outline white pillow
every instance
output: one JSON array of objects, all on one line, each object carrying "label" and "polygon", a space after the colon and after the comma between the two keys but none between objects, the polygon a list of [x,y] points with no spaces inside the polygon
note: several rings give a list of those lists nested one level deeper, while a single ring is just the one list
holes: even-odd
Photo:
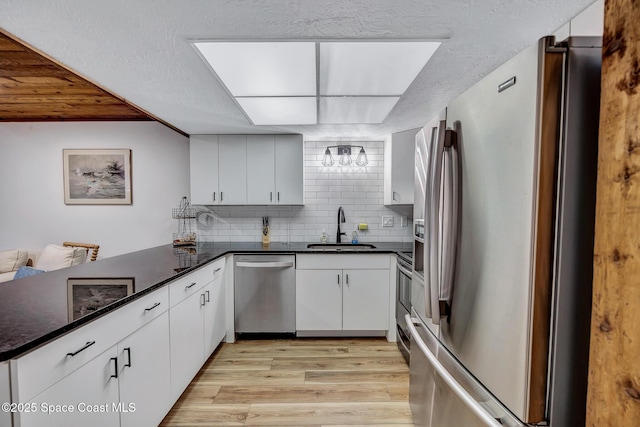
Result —
[{"label": "white pillow", "polygon": [[85,248],[77,247],[73,247],[74,252],[73,253],[73,257],[71,265],[73,266],[81,264],[85,262],[86,260],[87,255],[87,251]]},{"label": "white pillow", "polygon": [[11,250],[0,251],[0,273],[4,273],[14,271],[20,267],[25,266],[28,260],[28,251],[24,250],[15,249]]},{"label": "white pillow", "polygon": [[51,244],[53,245],[47,245],[38,258],[35,267],[38,269],[48,271],[64,268],[83,263],[86,257],[86,250],[83,248],[79,248],[65,247]]}]

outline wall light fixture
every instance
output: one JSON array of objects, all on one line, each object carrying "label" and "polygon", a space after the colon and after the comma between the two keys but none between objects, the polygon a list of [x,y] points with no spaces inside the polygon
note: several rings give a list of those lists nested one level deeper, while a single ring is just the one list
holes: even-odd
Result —
[{"label": "wall light fixture", "polygon": [[363,146],[351,145],[338,145],[334,146],[328,146],[325,150],[324,156],[322,162],[323,166],[329,167],[334,165],[335,162],[331,153],[330,149],[337,148],[337,154],[339,157],[339,164],[342,166],[349,166],[353,162],[351,155],[352,148],[360,148],[359,153],[356,158],[355,163],[358,166],[363,167],[368,164],[368,159]]}]

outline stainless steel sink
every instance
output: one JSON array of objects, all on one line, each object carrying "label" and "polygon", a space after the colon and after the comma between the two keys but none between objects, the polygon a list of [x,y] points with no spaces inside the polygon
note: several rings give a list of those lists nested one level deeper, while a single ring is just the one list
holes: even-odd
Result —
[{"label": "stainless steel sink", "polygon": [[321,251],[354,251],[366,249],[375,249],[376,246],[369,244],[352,244],[348,243],[340,244],[325,244],[320,243],[316,244],[308,244],[307,247],[309,249]]}]

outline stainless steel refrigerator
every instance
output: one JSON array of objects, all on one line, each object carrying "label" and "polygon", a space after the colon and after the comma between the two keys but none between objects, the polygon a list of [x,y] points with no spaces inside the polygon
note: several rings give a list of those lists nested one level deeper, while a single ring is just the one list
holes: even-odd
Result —
[{"label": "stainless steel refrigerator", "polygon": [[446,120],[435,119],[416,136],[416,190],[422,194],[415,214],[416,243],[415,268],[411,315],[410,402],[416,426],[443,427],[549,425],[553,427],[584,426],[589,342],[601,56],[601,38],[572,38],[560,43],[548,36],[508,61],[450,103],[445,110]]}]

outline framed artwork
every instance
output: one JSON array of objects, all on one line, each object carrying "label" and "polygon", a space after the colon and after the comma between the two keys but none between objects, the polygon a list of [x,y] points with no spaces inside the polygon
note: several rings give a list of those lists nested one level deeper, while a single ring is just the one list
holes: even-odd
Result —
[{"label": "framed artwork", "polygon": [[64,202],[68,205],[132,205],[131,176],[131,149],[63,149]]},{"label": "framed artwork", "polygon": [[98,310],[131,294],[134,292],[134,278],[70,278],[67,280],[68,290],[68,318],[70,322]]}]

